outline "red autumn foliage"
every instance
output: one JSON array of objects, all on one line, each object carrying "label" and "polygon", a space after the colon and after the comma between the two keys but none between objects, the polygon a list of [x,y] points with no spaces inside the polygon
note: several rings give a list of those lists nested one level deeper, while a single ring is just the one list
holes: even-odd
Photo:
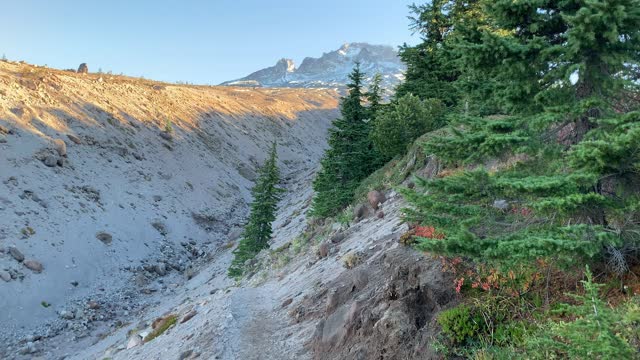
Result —
[{"label": "red autumn foliage", "polygon": [[415,230],[415,234],[416,236],[421,237],[432,239],[444,239],[444,234],[437,232],[434,227],[430,226],[416,226]]}]

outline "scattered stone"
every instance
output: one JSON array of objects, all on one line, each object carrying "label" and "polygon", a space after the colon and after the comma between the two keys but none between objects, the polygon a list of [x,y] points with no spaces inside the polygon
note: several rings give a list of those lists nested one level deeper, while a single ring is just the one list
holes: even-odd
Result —
[{"label": "scattered stone", "polygon": [[82,144],[82,140],[78,137],[72,134],[67,134],[67,138],[73,142],[74,143],[78,145]]},{"label": "scattered stone", "polygon": [[29,259],[30,260],[25,260],[23,263],[24,266],[31,270],[35,273],[41,273],[43,270],[43,265],[39,262],[35,260]]},{"label": "scattered stone", "polygon": [[153,198],[153,199],[155,202],[159,202],[162,201],[162,196],[158,195],[154,195]]},{"label": "scattered stone", "polygon": [[75,287],[77,287],[79,284],[79,282],[77,281],[72,281],[70,284]]},{"label": "scattered stone", "polygon": [[179,357],[178,360],[185,360],[190,358],[193,354],[193,350],[189,350],[182,352]]},{"label": "scattered stone", "polygon": [[9,129],[1,125],[0,126],[0,134],[9,134],[12,132]]},{"label": "scattered stone", "polygon": [[81,63],[78,68],[77,73],[86,74],[89,72],[88,65],[85,63]]},{"label": "scattered stone", "polygon": [[197,313],[196,309],[189,311],[183,318],[180,322],[180,323],[184,323],[192,319]]},{"label": "scattered stone", "polygon": [[164,140],[171,141],[173,140],[173,138],[172,134],[164,131],[162,132],[160,132],[160,137],[164,139]]},{"label": "scattered stone", "polygon": [[97,302],[92,300],[87,303],[87,306],[89,309],[96,310],[100,308],[100,304]]},{"label": "scattered stone", "polygon": [[377,216],[378,219],[383,219],[385,215],[386,214],[382,211],[379,211],[376,216]]},{"label": "scattered stone", "polygon": [[386,200],[385,194],[379,191],[375,190],[374,191],[370,191],[367,195],[368,203],[372,206],[374,210],[378,210],[379,205],[385,202]]},{"label": "scattered stone", "polygon": [[12,280],[11,274],[9,272],[2,270],[0,270],[0,279],[5,280],[3,281],[8,282]]},{"label": "scattered stone", "polygon": [[290,305],[293,301],[293,299],[291,298],[286,299],[281,305],[281,308],[285,308]]},{"label": "scattered stone", "polygon": [[24,261],[25,257],[24,256],[16,247],[12,246],[11,245],[8,249],[9,254],[17,261],[20,262]]},{"label": "scattered stone", "polygon": [[56,156],[52,155],[49,155],[45,157],[43,161],[46,166],[50,167],[54,167],[58,165],[58,159]]},{"label": "scattered stone", "polygon": [[159,275],[161,276],[165,276],[167,273],[167,268],[165,263],[159,263],[153,266],[153,271]]},{"label": "scattered stone", "polygon": [[168,234],[168,230],[165,224],[159,221],[156,221],[151,224],[162,236],[166,236]]},{"label": "scattered stone", "polygon": [[6,143],[8,142],[5,135],[0,134],[0,143]]},{"label": "scattered stone", "polygon": [[31,342],[29,342],[19,351],[21,355],[29,355],[38,352],[38,349],[35,343]]},{"label": "scattered stone", "polygon": [[129,349],[142,345],[143,341],[142,337],[141,336],[137,334],[133,334],[129,339],[126,346],[126,349]]},{"label": "scattered stone", "polygon": [[324,258],[328,256],[329,252],[329,244],[326,242],[322,242],[318,248],[318,255],[320,258]]},{"label": "scattered stone", "polygon": [[368,209],[366,205],[364,204],[359,204],[361,205],[357,205],[354,209],[354,216],[356,219],[360,219],[368,215]]},{"label": "scattered stone", "polygon": [[73,312],[65,310],[63,310],[58,313],[58,314],[60,318],[67,320],[71,320],[75,318],[75,314]]},{"label": "scattered stone", "polygon": [[112,235],[108,233],[104,232],[100,232],[96,234],[96,238],[102,242],[106,245],[110,245],[112,242]]},{"label": "scattered stone", "polygon": [[415,183],[413,181],[409,181],[407,185],[407,188],[410,189],[414,189],[415,187]]},{"label": "scattered stone", "polygon": [[67,155],[66,143],[61,139],[55,139],[54,142],[55,149],[57,152],[59,156],[66,157]]},{"label": "scattered stone", "polygon": [[338,232],[331,237],[330,240],[332,243],[337,244],[341,242],[345,239],[346,235],[344,232]]}]

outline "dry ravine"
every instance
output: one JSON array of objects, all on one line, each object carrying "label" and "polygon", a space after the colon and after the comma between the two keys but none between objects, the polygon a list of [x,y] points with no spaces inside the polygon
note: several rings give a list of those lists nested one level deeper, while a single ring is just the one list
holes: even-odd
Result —
[{"label": "dry ravine", "polygon": [[[401,359],[434,357],[429,346],[434,334],[434,313],[455,301],[450,284],[437,261],[403,246],[398,240],[408,229],[401,219],[402,199],[393,190],[386,193],[381,207],[362,206],[350,224],[308,223],[306,216],[312,194],[310,185],[326,144],[327,129],[338,114],[338,94],[326,89],[261,89],[182,86],[108,75],[71,73],[16,63],[0,63],[0,324],[0,359]],[[246,214],[255,172],[273,140],[278,141],[280,164],[287,192],[274,225],[273,251],[260,254],[256,272],[239,284],[225,276]]]}]

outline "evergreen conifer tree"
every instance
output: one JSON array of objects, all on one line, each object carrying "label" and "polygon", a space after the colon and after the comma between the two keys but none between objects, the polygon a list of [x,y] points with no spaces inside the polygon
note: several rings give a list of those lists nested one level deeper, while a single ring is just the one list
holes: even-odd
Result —
[{"label": "evergreen conifer tree", "polygon": [[[429,155],[434,154],[449,165],[475,164],[475,170],[463,170],[451,176],[420,182],[424,190],[404,192],[414,208],[408,210],[409,217],[436,228],[446,237],[442,240],[424,239],[421,244],[424,249],[452,255],[463,255],[482,261],[513,263],[549,257],[569,263],[613,253],[618,261],[624,261],[622,254],[639,245],[640,197],[637,175],[640,170],[640,116],[637,112],[615,113],[611,107],[622,90],[635,91],[637,84],[630,82],[640,53],[640,0],[549,1],[545,2],[499,0],[486,5],[486,24],[480,36],[461,39],[456,46],[460,62],[471,71],[485,74],[490,78],[494,92],[508,116],[478,117],[460,117],[449,129],[449,135],[428,141],[424,147]],[[520,157],[516,164],[497,171],[489,171],[481,165],[488,159],[514,159]]]},{"label": "evergreen conifer tree", "polygon": [[351,202],[359,182],[371,173],[379,166],[372,151],[373,147],[369,136],[370,130],[369,112],[362,102],[365,95],[362,90],[364,75],[360,70],[359,64],[357,63],[349,77],[351,82],[347,86],[349,94],[341,99],[341,111],[342,117],[333,121],[333,127],[329,132],[329,148],[321,161],[321,169],[313,183],[315,193],[311,215],[321,217],[332,216]]},{"label": "evergreen conifer tree", "polygon": [[234,251],[234,258],[228,272],[229,276],[234,277],[240,277],[244,274],[246,261],[255,257],[261,250],[269,247],[269,241],[271,240],[272,230],[271,224],[275,220],[278,203],[284,190],[278,187],[280,180],[279,170],[277,164],[277,151],[275,141],[271,148],[268,159],[259,171],[259,175],[255,185],[252,190],[253,200],[250,206],[250,215],[238,246]]}]

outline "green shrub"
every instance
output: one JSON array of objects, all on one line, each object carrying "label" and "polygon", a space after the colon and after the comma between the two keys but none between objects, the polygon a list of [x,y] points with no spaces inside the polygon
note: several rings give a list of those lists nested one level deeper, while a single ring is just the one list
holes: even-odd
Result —
[{"label": "green shrub", "polygon": [[478,316],[473,314],[472,309],[467,305],[461,305],[442,312],[438,317],[437,321],[442,328],[442,332],[452,344],[458,345],[468,343],[477,338],[481,328],[482,319]]},{"label": "green shrub", "polygon": [[582,359],[630,359],[639,357],[637,350],[640,343],[640,302],[638,298],[634,298],[626,304],[616,309],[611,307],[600,298],[599,290],[603,285],[594,283],[591,273],[587,267],[586,280],[582,281],[585,291],[584,295],[572,295],[579,304],[573,305],[567,304],[560,306],[556,313],[561,313],[564,318],[575,319],[571,321],[550,321],[526,341],[526,357],[536,359],[557,359],[561,358]]},{"label": "green shrub", "polygon": [[398,155],[404,154],[413,141],[423,134],[441,127],[444,123],[443,119],[444,107],[440,101],[431,99],[421,101],[418,97],[411,94],[408,94],[398,99],[398,100],[376,116],[373,130],[371,135],[375,148],[386,158],[390,159]]}]

